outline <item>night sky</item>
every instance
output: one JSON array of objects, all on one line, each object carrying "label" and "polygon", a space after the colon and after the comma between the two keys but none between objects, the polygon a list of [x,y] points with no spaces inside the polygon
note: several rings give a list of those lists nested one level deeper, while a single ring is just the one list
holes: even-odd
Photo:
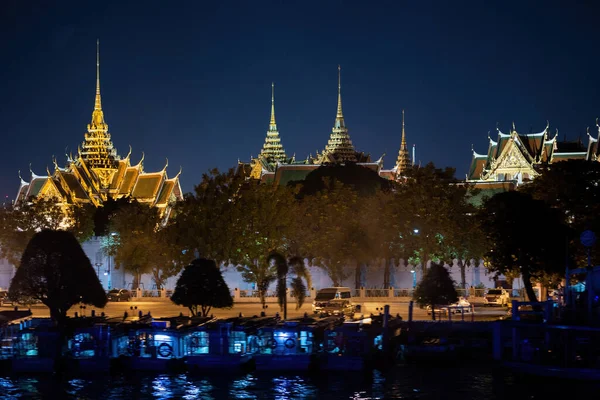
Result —
[{"label": "night sky", "polygon": [[102,105],[118,153],[125,157],[131,144],[133,164],[145,153],[145,171],[161,170],[169,158],[169,177],[183,167],[181,179],[183,191],[191,191],[203,172],[214,167],[224,170],[259,153],[268,129],[271,82],[275,81],[277,121],[285,151],[301,158],[324,148],[335,120],[338,64],[342,66],[342,92],[345,121],[356,149],[369,153],[375,161],[385,152],[385,168],[392,168],[400,146],[401,110],[405,109],[408,144],[416,144],[418,162],[457,167],[457,176],[464,177],[470,163],[472,143],[480,154],[487,151],[487,131],[495,137],[496,123],[507,132],[513,121],[522,132],[542,131],[549,119],[552,131],[573,140],[584,136],[587,125],[596,137],[595,118],[600,116],[599,10],[595,6],[547,1],[490,2],[404,1],[134,1],[40,1],[4,0],[0,2],[0,124],[3,141],[0,174],[1,197],[15,198],[19,183],[18,170],[29,181],[29,162],[37,175],[44,175],[55,154],[60,165],[65,165],[65,149],[75,154],[90,121],[94,103],[96,39],[100,39]]}]

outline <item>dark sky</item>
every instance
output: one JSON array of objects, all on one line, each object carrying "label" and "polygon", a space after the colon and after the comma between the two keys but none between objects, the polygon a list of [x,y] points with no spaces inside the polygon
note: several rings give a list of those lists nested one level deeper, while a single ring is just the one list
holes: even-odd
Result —
[{"label": "dark sky", "polygon": [[0,128],[3,139],[0,175],[1,194],[14,199],[19,183],[17,170],[29,181],[29,162],[37,175],[45,174],[54,154],[64,166],[66,150],[75,153],[90,120],[94,99],[96,38],[101,42],[101,90],[106,120],[119,153],[125,157],[131,144],[133,162],[137,162],[144,150],[146,171],[162,169],[168,157],[170,177],[183,167],[182,190],[191,191],[203,172],[213,167],[225,169],[259,154],[269,123],[271,81],[276,83],[276,116],[285,150],[302,158],[324,148],[332,128],[336,112],[337,65],[341,63],[344,116],[355,147],[377,159],[385,152],[385,168],[392,168],[399,149],[401,129],[401,110],[405,108],[408,142],[417,146],[417,161],[457,167],[457,176],[464,177],[471,159],[471,144],[481,154],[487,150],[487,131],[495,132],[496,122],[506,132],[514,120],[518,131],[542,131],[548,119],[553,129],[573,140],[583,135],[600,114],[599,12],[592,2],[512,1],[273,1],[38,1],[6,0],[0,1]]}]

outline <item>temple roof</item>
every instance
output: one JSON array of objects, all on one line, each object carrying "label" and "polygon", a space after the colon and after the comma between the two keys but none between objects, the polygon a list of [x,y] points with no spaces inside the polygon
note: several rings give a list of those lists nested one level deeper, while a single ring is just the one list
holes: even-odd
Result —
[{"label": "temple roof", "polygon": [[145,173],[139,174],[138,178],[132,193],[132,197],[139,200],[143,200],[148,199],[153,201],[159,193],[159,190],[165,176],[163,172],[157,173]]}]

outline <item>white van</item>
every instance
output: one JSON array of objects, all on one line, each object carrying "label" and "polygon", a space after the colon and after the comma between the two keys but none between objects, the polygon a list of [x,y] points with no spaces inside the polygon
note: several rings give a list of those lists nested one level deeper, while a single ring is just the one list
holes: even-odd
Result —
[{"label": "white van", "polygon": [[353,304],[352,299],[351,289],[347,287],[332,287],[328,288],[324,288],[318,291],[312,305],[313,312],[316,314],[343,315],[353,315],[356,310],[356,306]]}]

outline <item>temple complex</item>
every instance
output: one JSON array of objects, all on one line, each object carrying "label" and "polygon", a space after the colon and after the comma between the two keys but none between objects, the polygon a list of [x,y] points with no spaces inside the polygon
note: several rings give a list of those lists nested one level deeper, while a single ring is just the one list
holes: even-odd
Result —
[{"label": "temple complex", "polygon": [[342,107],[341,84],[341,67],[338,65],[338,90],[336,115],[333,127],[326,145],[322,152],[317,151],[315,156],[309,155],[305,160],[297,160],[295,156],[287,157],[282,145],[280,134],[275,121],[274,92],[274,84],[272,84],[271,109],[271,116],[269,126],[263,147],[257,158],[251,158],[250,162],[238,162],[238,168],[242,169],[251,179],[257,179],[263,182],[271,182],[282,185],[295,181],[304,180],[308,174],[323,165],[353,163],[369,168],[375,171],[382,177],[395,180],[400,179],[405,171],[412,165],[408,151],[404,126],[404,110],[402,114],[402,136],[401,145],[397,161],[394,167],[389,170],[383,170],[383,156],[373,163],[369,154],[356,151],[350,138],[348,129],[345,123]]},{"label": "temple complex", "polygon": [[113,145],[107,124],[105,120],[101,102],[100,81],[99,42],[97,45],[96,80],[95,102],[91,120],[87,127],[83,143],[79,146],[77,156],[67,155],[66,166],[60,167],[53,158],[54,171],[47,170],[47,175],[37,175],[31,171],[31,178],[29,182],[21,180],[15,204],[34,198],[54,198],[64,206],[87,203],[97,207],[107,200],[130,197],[138,201],[160,209],[163,215],[168,215],[172,203],[183,198],[179,180],[180,171],[176,176],[169,178],[166,171],[168,161],[162,170],[157,172],[145,172],[143,166],[144,155],[136,164],[131,164],[131,149],[125,158],[120,157]]},{"label": "temple complex", "polygon": [[520,185],[532,180],[539,175],[539,167],[561,161],[573,159],[598,160],[598,139],[591,136],[588,129],[588,141],[587,146],[580,140],[572,142],[558,141],[558,131],[551,139],[549,133],[549,123],[541,132],[524,134],[517,131],[514,122],[509,133],[504,133],[498,128],[496,141],[488,135],[488,151],[484,154],[480,154],[472,150],[473,155],[470,167],[466,177],[466,182],[473,184],[477,188],[486,191],[490,190],[489,194],[513,189]]}]

